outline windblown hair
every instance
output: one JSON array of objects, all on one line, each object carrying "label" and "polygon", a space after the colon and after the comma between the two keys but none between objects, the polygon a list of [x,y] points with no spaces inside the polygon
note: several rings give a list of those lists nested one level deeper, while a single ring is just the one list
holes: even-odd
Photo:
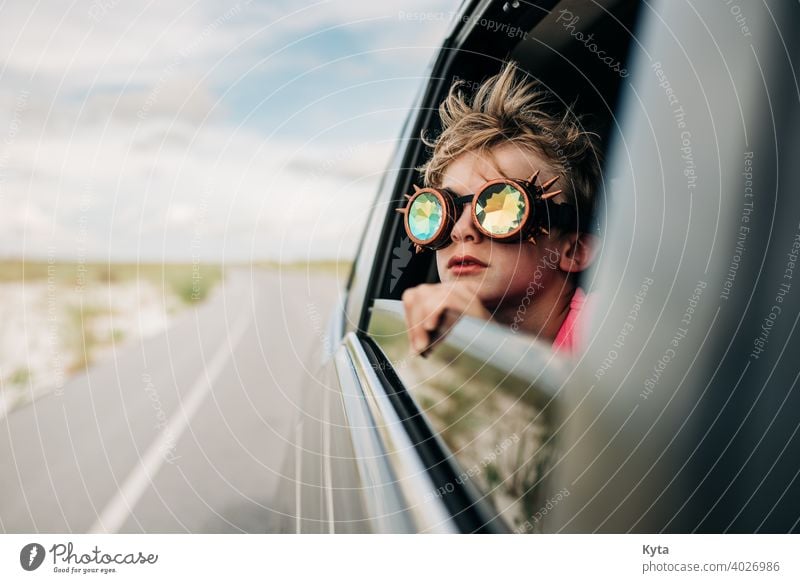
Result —
[{"label": "windblown hair", "polygon": [[439,107],[442,130],[436,139],[431,140],[423,133],[422,139],[433,151],[431,158],[420,168],[427,186],[440,187],[446,167],[462,154],[469,152],[485,154],[495,147],[510,143],[535,152],[549,161],[556,173],[562,175],[557,188],[562,188],[568,201],[576,206],[582,217],[593,211],[595,194],[600,176],[599,154],[596,134],[584,130],[580,120],[569,107],[559,115],[552,112],[556,102],[551,93],[542,87],[539,82],[521,79],[520,71],[514,62],[508,62],[500,73],[483,82],[470,100],[461,92],[465,82],[458,80],[452,85],[447,97]]}]

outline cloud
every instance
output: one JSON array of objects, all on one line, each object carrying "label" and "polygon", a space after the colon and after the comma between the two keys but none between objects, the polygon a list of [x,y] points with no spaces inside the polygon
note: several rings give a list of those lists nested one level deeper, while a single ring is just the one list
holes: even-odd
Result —
[{"label": "cloud", "polygon": [[5,4],[0,10],[0,59],[4,83],[0,91],[0,243],[7,254],[105,259],[233,260],[345,256],[353,255],[379,180],[413,96],[447,24],[413,25],[397,16],[400,10],[437,10],[424,2],[394,4],[359,2],[217,4],[212,2],[138,4],[113,0],[96,0],[67,6],[54,2]]},{"label": "cloud", "polygon": [[211,12],[211,3],[151,2],[147,4],[111,0],[75,3],[70,6],[51,0],[34,4],[8,3],[3,5],[0,29],[0,53],[3,59],[5,72],[23,72],[44,82],[57,82],[60,89],[108,84],[125,85],[154,83],[165,67],[174,62],[213,58],[229,47],[237,34],[219,24],[210,34],[208,26],[220,17]]}]

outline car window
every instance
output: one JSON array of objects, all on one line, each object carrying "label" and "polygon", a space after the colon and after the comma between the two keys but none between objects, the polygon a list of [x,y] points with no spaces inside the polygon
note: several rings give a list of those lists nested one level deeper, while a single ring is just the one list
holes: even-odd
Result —
[{"label": "car window", "polygon": [[554,454],[553,426],[554,398],[568,371],[568,364],[552,354],[549,348],[504,326],[471,318],[462,318],[425,358],[410,355],[402,302],[379,299],[373,307],[368,333],[381,349],[386,359],[383,365],[390,366],[417,403],[419,409],[455,458],[459,470],[455,480],[442,484],[426,495],[431,498],[446,498],[467,484],[478,492],[478,499],[484,502],[513,529],[535,532],[540,530],[547,501],[543,495],[549,464]]},{"label": "car window", "polygon": [[[456,476],[428,494],[444,500],[464,488],[516,532],[543,532],[550,509],[570,492],[548,483],[551,464],[556,455],[555,396],[570,373],[571,365],[554,354],[550,346],[503,325],[463,317],[425,358],[410,356],[402,304],[399,300],[405,290],[418,284],[439,282],[434,253],[416,253],[394,208],[403,205],[402,193],[412,192],[412,184],[422,184],[420,175],[412,171],[398,176],[394,202],[386,209],[385,230],[376,266],[365,332],[378,345],[385,361],[374,365],[388,368],[413,398],[423,418],[457,464]],[[453,80],[462,80],[470,91],[495,72],[510,58],[586,120],[586,130],[600,134],[602,150],[616,138],[615,111],[617,97],[625,80],[627,60],[640,2],[621,0],[576,16],[522,4],[518,15],[502,13],[470,22],[505,18],[526,32],[500,40],[497,34],[477,25],[464,31],[455,50],[447,50],[448,59],[443,69],[433,71],[441,80],[438,91],[430,93],[420,107],[421,128],[434,135],[440,130],[435,112]],[[574,37],[578,33],[600,39],[616,67],[610,66]],[[420,166],[430,152],[418,148],[416,158],[406,160],[408,170]],[[592,281],[581,281],[580,285],[591,290]]]}]

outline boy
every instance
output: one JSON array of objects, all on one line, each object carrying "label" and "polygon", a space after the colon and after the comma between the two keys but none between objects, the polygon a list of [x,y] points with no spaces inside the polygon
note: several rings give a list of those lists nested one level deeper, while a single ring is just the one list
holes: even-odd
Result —
[{"label": "boy", "polygon": [[[423,139],[433,150],[432,157],[423,167],[428,207],[412,206],[413,196],[405,210],[407,232],[421,237],[434,218],[437,222],[430,230],[445,235],[429,247],[435,249],[440,284],[423,284],[405,291],[402,297],[412,351],[423,354],[428,349],[445,318],[466,315],[499,322],[553,344],[555,349],[570,352],[577,346],[575,324],[585,298],[574,279],[593,262],[596,245],[595,237],[586,233],[600,171],[595,136],[583,130],[578,119],[569,111],[556,116],[546,112],[553,99],[535,84],[521,80],[515,63],[508,63],[502,71],[482,84],[471,101],[463,97],[457,81],[440,107],[443,130],[436,140]],[[523,210],[522,199],[537,200],[538,217],[547,214],[547,225],[519,231],[521,238],[503,240],[488,226],[489,206],[486,202],[487,183],[500,179],[510,180],[514,186],[495,197],[493,209],[507,213],[510,192]],[[552,216],[573,216],[574,220],[558,223],[548,220]],[[537,194],[523,197],[518,190]]]}]

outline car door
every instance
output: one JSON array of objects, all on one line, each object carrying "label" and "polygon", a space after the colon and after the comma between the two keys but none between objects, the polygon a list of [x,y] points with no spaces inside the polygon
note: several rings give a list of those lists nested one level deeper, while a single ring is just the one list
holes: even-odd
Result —
[{"label": "car door", "polygon": [[797,3],[732,4],[655,2],[643,6],[629,82],[623,90],[618,119],[621,131],[606,160],[607,238],[596,270],[599,296],[588,348],[559,399],[570,420],[559,437],[563,451],[554,476],[555,484],[568,486],[572,494],[554,510],[553,530],[564,532],[793,532],[800,525],[798,410],[797,324],[800,304],[792,282],[800,221],[798,197],[798,39],[795,24],[800,16]]}]

